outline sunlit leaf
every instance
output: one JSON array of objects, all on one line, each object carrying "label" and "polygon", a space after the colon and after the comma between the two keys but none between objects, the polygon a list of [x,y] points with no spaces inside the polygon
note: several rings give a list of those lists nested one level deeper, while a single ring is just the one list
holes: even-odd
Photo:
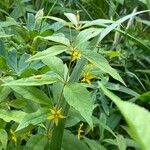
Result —
[{"label": "sunlit leaf", "polygon": [[86,58],[88,60],[94,65],[100,69],[104,72],[107,73],[115,79],[119,81],[124,84],[125,84],[123,80],[117,71],[109,65],[108,61],[100,54],[97,53],[93,51],[81,51],[82,56]]},{"label": "sunlit leaf", "polygon": [[41,52],[39,52],[36,54],[32,56],[27,60],[29,61],[38,60],[43,59],[47,57],[54,56],[59,54],[69,49],[68,48],[68,47],[60,45],[55,45],[57,46],[53,46],[49,48],[48,48],[45,50]]}]

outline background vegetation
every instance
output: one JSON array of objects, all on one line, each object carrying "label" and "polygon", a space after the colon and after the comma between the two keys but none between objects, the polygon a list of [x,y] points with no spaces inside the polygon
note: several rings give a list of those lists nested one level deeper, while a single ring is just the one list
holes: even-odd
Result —
[{"label": "background vegetation", "polygon": [[0,0],[0,104],[0,149],[9,150],[61,150],[127,150],[137,149],[149,150],[150,144],[150,112],[150,41],[150,11],[150,0]]}]

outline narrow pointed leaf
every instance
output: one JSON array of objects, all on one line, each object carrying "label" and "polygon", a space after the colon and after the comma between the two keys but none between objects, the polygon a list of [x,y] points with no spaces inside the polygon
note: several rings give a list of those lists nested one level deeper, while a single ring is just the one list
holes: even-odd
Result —
[{"label": "narrow pointed leaf", "polygon": [[106,96],[107,96],[116,104],[123,115],[129,126],[129,127],[131,134],[131,135],[134,139],[141,147],[141,149],[145,150],[149,150],[150,144],[150,125],[149,127],[150,119],[150,112],[149,112],[145,109],[133,103],[127,102],[128,101],[123,101],[117,96],[108,90],[107,90],[103,84],[99,82],[99,85],[102,90]]},{"label": "narrow pointed leaf", "polygon": [[14,121],[18,123],[21,121],[26,114],[25,112],[21,111],[10,110],[0,109],[0,118],[7,122]]},{"label": "narrow pointed leaf", "polygon": [[46,143],[47,145],[47,137],[43,135],[38,134],[36,135],[31,136],[31,137],[27,142],[23,150],[44,150],[45,148]]},{"label": "narrow pointed leaf", "polygon": [[70,13],[64,13],[64,14],[71,22],[73,24],[76,26],[78,25],[78,21],[76,16],[74,14]]},{"label": "narrow pointed leaf", "polygon": [[50,74],[45,74],[34,76],[32,76],[28,78],[23,78],[16,80],[14,80],[10,82],[3,84],[3,86],[9,86],[13,85],[20,86],[38,86],[47,84],[51,84],[56,82],[60,79],[57,78],[60,78],[56,75],[52,73]]},{"label": "narrow pointed leaf", "polygon": [[67,46],[70,46],[70,41],[65,37],[61,35],[54,35],[50,36],[44,37],[45,40],[48,40],[60,43]]},{"label": "narrow pointed leaf", "polygon": [[108,61],[101,55],[93,51],[83,51],[82,50],[81,55],[91,62],[91,63],[100,69],[104,72],[107,73],[115,79],[119,81],[125,85],[124,81],[123,80],[117,71],[109,65]]},{"label": "narrow pointed leaf", "polygon": [[38,124],[43,122],[47,119],[49,111],[49,109],[47,108],[44,108],[40,109],[36,112],[28,114],[27,113],[21,121],[17,129],[16,128],[17,131],[22,129],[26,127],[31,124],[34,125],[38,125]]},{"label": "narrow pointed leaf", "polygon": [[7,149],[8,136],[6,131],[4,129],[0,129],[0,141],[2,145],[2,148],[5,150]]},{"label": "narrow pointed leaf", "polygon": [[139,14],[144,13],[150,11],[148,10],[146,11],[142,11],[134,13],[132,13],[118,20],[112,24],[107,27],[108,28],[103,29],[103,31],[101,33],[98,41],[100,42],[103,38],[107,35],[118,26],[120,25],[127,20]]},{"label": "narrow pointed leaf", "polygon": [[54,56],[59,54],[69,49],[68,48],[68,47],[60,45],[55,45],[57,46],[53,46],[49,48],[48,48],[45,50],[41,52],[39,52],[36,54],[32,56],[27,60],[29,61],[38,60],[43,59],[47,57]]},{"label": "narrow pointed leaf", "polygon": [[11,86],[12,90],[19,94],[24,98],[40,104],[42,104],[52,106],[52,103],[46,94],[41,90],[35,87],[31,87],[15,86]]}]

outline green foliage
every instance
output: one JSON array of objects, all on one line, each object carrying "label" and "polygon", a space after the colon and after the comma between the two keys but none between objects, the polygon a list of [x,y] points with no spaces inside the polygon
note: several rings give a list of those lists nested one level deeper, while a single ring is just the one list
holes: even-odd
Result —
[{"label": "green foliage", "polygon": [[[85,119],[89,124],[92,128],[92,112],[93,110],[92,105],[92,101],[90,95],[90,93],[86,90],[87,89],[83,87],[79,84],[75,83],[76,84],[72,84],[65,86],[64,91],[64,95],[65,99],[69,105],[73,107],[77,110],[79,111],[79,112]],[[81,93],[83,94],[80,94]]]},{"label": "green foliage", "polygon": [[[132,137],[140,144],[142,149],[145,150],[147,150],[149,148],[149,144],[150,138],[148,135],[150,134],[149,121],[150,123],[150,114],[147,110],[132,103],[123,101],[118,97],[109,91],[100,83],[99,84],[99,85],[107,96],[112,100],[114,101],[114,102],[118,107],[125,118],[129,126],[129,131]],[[135,116],[136,114],[136,118]]]},{"label": "green foliage", "polygon": [[150,72],[149,67],[150,63],[149,22],[149,11],[150,5],[148,0],[129,1],[119,0],[70,0],[66,1],[58,0],[4,0],[0,0],[0,149],[25,150],[31,149],[36,150],[68,150],[72,149],[87,150],[117,150],[135,149],[149,150],[150,132],[149,124],[150,120],[149,105],[150,107]]}]

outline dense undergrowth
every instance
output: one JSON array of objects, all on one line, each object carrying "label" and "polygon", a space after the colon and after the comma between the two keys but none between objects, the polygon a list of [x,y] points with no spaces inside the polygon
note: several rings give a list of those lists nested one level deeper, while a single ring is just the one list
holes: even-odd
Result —
[{"label": "dense undergrowth", "polygon": [[150,4],[149,0],[46,0],[0,0],[0,149],[3,150],[117,150],[149,150],[150,146],[150,115],[149,111],[150,107],[150,34],[150,27],[149,14]]}]

